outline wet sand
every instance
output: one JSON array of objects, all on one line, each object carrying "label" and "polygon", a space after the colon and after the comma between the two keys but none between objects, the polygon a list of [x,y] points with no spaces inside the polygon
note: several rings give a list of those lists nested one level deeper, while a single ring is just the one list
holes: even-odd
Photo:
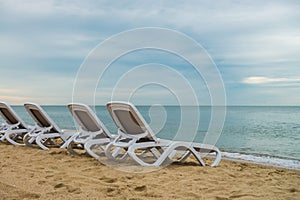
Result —
[{"label": "wet sand", "polygon": [[0,175],[0,199],[126,199],[130,200],[145,199],[257,199],[299,199],[300,195],[300,171],[272,167],[246,163],[227,161],[222,160],[218,167],[202,167],[197,165],[191,160],[183,164],[173,164],[159,170],[148,173],[128,173],[113,169],[102,164],[97,160],[87,156],[77,156],[71,155],[64,149],[52,149],[49,151],[45,151],[35,148],[15,146],[7,144],[0,143],[0,149],[1,155],[0,164],[1,168]]}]

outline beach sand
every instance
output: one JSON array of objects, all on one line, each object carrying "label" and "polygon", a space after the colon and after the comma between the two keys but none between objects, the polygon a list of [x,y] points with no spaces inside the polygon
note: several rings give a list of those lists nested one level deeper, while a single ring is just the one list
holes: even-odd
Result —
[{"label": "beach sand", "polygon": [[253,199],[300,199],[300,171],[291,170],[285,169],[246,163],[227,161],[222,161],[218,167],[203,167],[195,165],[192,161],[184,164],[173,164],[160,170],[149,173],[127,173],[113,169],[102,164],[97,160],[87,156],[77,156],[71,155],[64,149],[53,149],[46,151],[35,148],[16,146],[0,143],[0,149],[1,155],[0,164],[1,168],[0,175],[0,199],[129,199],[133,200],[142,199]]}]

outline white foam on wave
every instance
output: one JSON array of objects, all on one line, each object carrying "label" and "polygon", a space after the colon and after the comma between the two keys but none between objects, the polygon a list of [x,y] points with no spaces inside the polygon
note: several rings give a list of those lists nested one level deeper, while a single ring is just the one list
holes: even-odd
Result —
[{"label": "white foam on wave", "polygon": [[282,167],[291,169],[295,169],[300,170],[300,161],[298,160],[289,159],[272,157],[270,156],[260,155],[262,156],[246,154],[236,153],[222,152],[222,156],[226,159],[226,158],[230,159],[246,161],[251,162],[268,165]]}]

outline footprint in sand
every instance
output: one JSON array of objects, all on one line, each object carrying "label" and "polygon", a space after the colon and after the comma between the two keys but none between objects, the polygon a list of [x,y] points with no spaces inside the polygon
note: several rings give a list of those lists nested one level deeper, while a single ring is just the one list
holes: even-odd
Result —
[{"label": "footprint in sand", "polygon": [[294,188],[292,188],[288,190],[290,191],[288,192],[293,193],[298,191]]},{"label": "footprint in sand", "polygon": [[144,185],[140,186],[138,186],[133,189],[136,191],[137,191],[141,192],[146,190],[148,188]]},{"label": "footprint in sand", "polygon": [[69,186],[68,185],[67,190],[69,193],[79,194],[82,193],[81,189],[79,188],[77,188]]},{"label": "footprint in sand", "polygon": [[80,188],[73,187],[65,184],[63,183],[59,183],[54,186],[55,189],[66,188],[69,193],[81,194],[80,193],[82,192]]},{"label": "footprint in sand", "polygon": [[47,182],[45,181],[40,180],[39,182],[38,180],[38,183],[39,185],[44,184]]},{"label": "footprint in sand", "polygon": [[68,186],[62,183],[58,183],[60,184],[57,184],[53,187],[56,189],[64,187],[66,187]]},{"label": "footprint in sand", "polygon": [[106,177],[102,177],[98,179],[101,180],[105,182],[106,183],[113,183],[117,182],[117,178],[110,178]]},{"label": "footprint in sand", "polygon": [[49,175],[45,176],[46,179],[54,177],[54,174],[47,174]]},{"label": "footprint in sand", "polygon": [[41,195],[32,193],[28,193],[28,194],[21,195],[23,196],[19,198],[30,199],[36,199],[40,198]]},{"label": "footprint in sand", "polygon": [[111,188],[107,188],[106,191],[107,196],[116,196],[120,194],[120,190],[118,188],[114,188],[110,187]]}]

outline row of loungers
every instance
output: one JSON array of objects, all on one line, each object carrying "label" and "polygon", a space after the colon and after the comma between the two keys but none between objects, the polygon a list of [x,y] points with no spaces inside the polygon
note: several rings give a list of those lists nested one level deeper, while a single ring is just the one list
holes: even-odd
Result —
[{"label": "row of loungers", "polygon": [[221,159],[221,153],[218,148],[212,145],[179,141],[168,140],[157,138],[151,129],[137,109],[133,104],[126,102],[108,102],[107,108],[114,122],[118,128],[118,135],[112,135],[90,107],[83,104],[73,103],[68,105],[69,110],[79,127],[79,130],[61,130],[42,108],[38,105],[33,103],[25,103],[24,105],[27,111],[36,123],[34,126],[27,125],[8,104],[4,102],[0,102],[0,113],[6,123],[0,125],[0,141],[7,141],[14,145],[18,145],[37,146],[45,150],[55,146],[62,148],[66,148],[72,153],[78,153],[80,148],[85,150],[91,157],[98,158],[104,155],[110,159],[123,161],[130,157],[137,163],[143,166],[161,166],[164,162],[175,161],[183,162],[192,154],[202,167],[207,164],[203,161],[202,157],[208,155],[212,155],[213,159],[211,166],[217,166]]}]

